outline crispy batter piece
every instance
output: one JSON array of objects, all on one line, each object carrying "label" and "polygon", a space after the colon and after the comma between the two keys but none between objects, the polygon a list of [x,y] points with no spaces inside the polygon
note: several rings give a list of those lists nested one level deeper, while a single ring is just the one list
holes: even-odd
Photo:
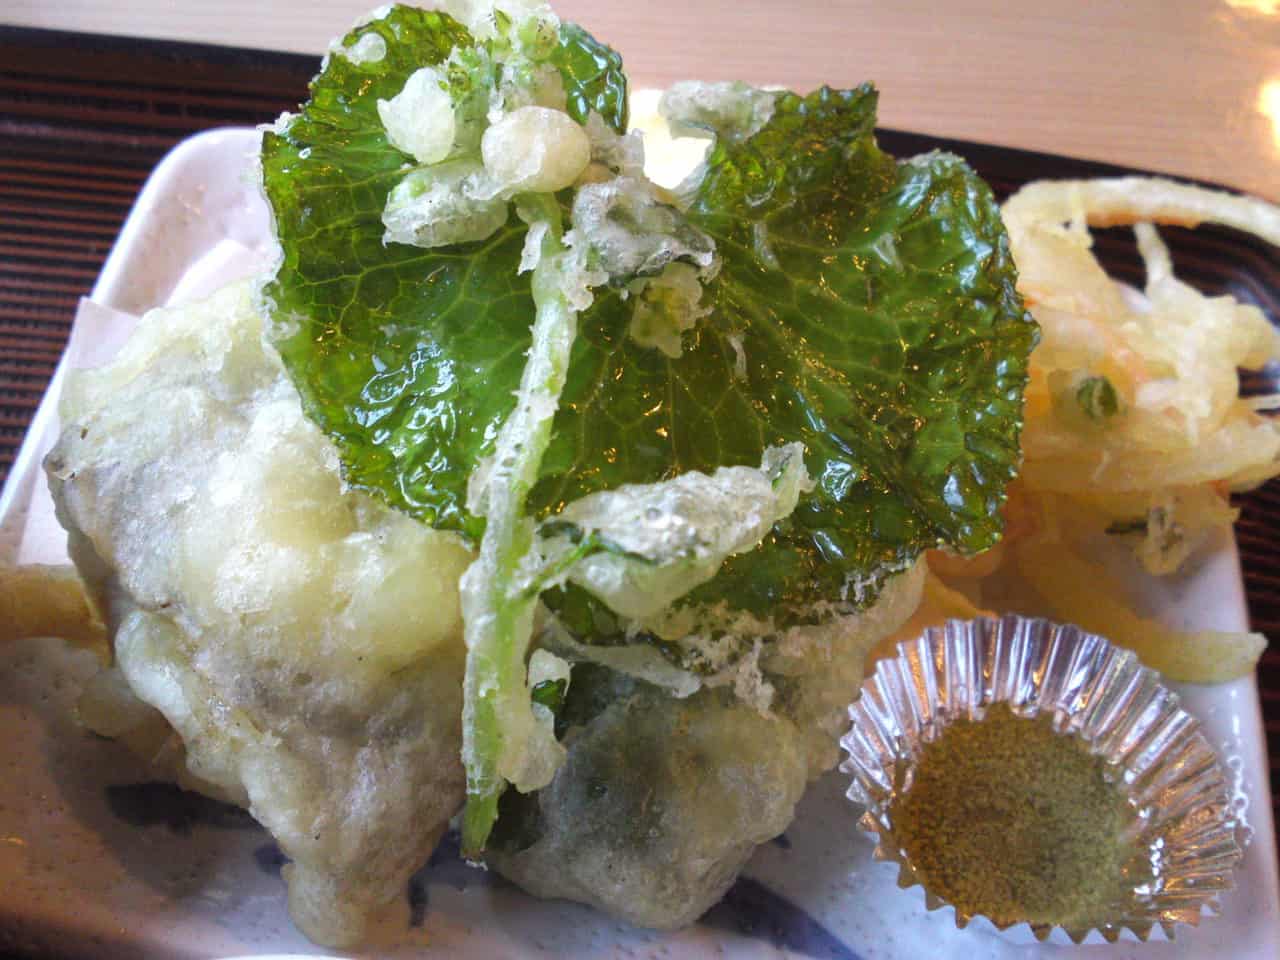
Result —
[{"label": "crispy batter piece", "polygon": [[62,413],[66,429],[45,464],[73,558],[102,604],[120,671],[105,675],[81,708],[90,724],[124,734],[146,729],[145,716],[130,717],[121,677],[135,696],[159,711],[181,738],[192,786],[243,805],[271,831],[292,862],[286,869],[292,917],[311,938],[341,946],[363,940],[370,918],[402,897],[408,877],[424,862],[463,797],[463,775],[459,757],[463,646],[456,584],[471,555],[461,543],[342,486],[332,445],[304,415],[296,393],[263,336],[247,287],[237,285],[196,306],[152,311],[113,364],[69,381]]}]

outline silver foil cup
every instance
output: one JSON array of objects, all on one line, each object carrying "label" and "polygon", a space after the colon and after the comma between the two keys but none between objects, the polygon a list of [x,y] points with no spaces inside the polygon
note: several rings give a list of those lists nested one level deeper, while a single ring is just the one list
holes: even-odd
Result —
[{"label": "silver foil cup", "polygon": [[[925,884],[893,833],[892,811],[895,799],[909,790],[922,749],[955,720],[981,721],[990,706],[1003,702],[1016,715],[1029,718],[1048,712],[1055,732],[1083,740],[1091,753],[1104,757],[1129,804],[1134,819],[1125,834],[1154,858],[1156,880],[1136,886],[1104,916],[1063,931],[1078,943],[1094,929],[1113,942],[1126,927],[1144,941],[1157,924],[1172,938],[1176,924],[1198,924],[1203,911],[1218,912],[1217,895],[1232,888],[1232,873],[1240,859],[1228,777],[1194,719],[1180,707],[1178,696],[1161,684],[1158,673],[1141,665],[1134,654],[1075,627],[1011,615],[950,622],[898,647],[897,656],[880,660],[849,711],[853,726],[840,742],[848,754],[840,769],[853,775],[847,797],[864,808],[859,826],[879,836],[875,858],[898,863],[900,887],[923,885],[929,910],[949,905]],[[1037,939],[1048,937],[1054,925],[1030,924]],[[963,928],[975,915],[956,908],[956,925]],[[1021,923],[991,921],[1002,930]]]}]

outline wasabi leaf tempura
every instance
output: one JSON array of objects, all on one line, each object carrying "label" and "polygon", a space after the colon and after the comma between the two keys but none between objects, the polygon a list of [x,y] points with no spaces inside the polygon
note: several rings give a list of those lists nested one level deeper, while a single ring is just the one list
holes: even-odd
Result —
[{"label": "wasabi leaf tempura", "polygon": [[[262,169],[285,259],[266,293],[277,344],[310,414],[338,445],[346,480],[434,527],[460,532],[480,550],[462,585],[469,654],[464,717],[469,799],[463,839],[469,855],[481,855],[505,782],[527,793],[549,783],[564,754],[531,702],[525,666],[536,623],[555,620],[577,646],[650,644],[678,669],[698,670],[698,646],[709,636],[739,660],[752,641],[859,611],[927,547],[980,551],[998,540],[1004,487],[1017,466],[1021,399],[1035,329],[1019,300],[1005,235],[991,192],[959,158],[937,153],[900,162],[878,150],[874,137],[876,93],[870,86],[800,95],[728,84],[676,87],[665,104],[675,128],[715,138],[705,163],[673,192],[644,178],[642,140],[626,133],[625,79],[618,56],[544,7],[463,18],[395,6],[346,35],[312,85],[312,100],[264,136]],[[726,519],[747,507],[732,490],[708,484],[700,518],[662,495],[663,485],[728,469],[756,469],[782,448],[799,458],[803,485],[745,539],[705,551]],[[631,518],[639,547],[608,551],[627,537],[584,525],[578,503],[612,490],[642,499],[656,491]],[[686,532],[680,543],[641,532],[675,525]],[[565,538],[593,543],[566,560]]]}]

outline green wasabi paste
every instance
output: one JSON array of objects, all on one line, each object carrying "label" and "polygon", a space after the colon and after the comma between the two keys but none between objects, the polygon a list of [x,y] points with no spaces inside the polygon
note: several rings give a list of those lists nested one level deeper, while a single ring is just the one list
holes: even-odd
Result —
[{"label": "green wasabi paste", "polygon": [[1106,776],[1106,762],[1076,737],[1054,733],[1049,715],[1022,719],[1001,703],[991,708],[982,722],[958,721],[924,748],[909,789],[892,806],[893,835],[927,890],[954,905],[959,913],[984,915],[1001,926],[1026,921],[1034,925],[1059,925],[1069,930],[1116,921],[1137,887],[1153,879],[1149,857],[1124,832],[1135,816],[1120,787]]}]

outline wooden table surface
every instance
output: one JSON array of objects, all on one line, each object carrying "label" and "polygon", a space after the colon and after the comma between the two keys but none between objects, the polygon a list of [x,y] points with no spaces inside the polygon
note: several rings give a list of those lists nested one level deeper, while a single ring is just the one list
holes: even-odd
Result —
[{"label": "wooden table surface", "polygon": [[[798,89],[875,80],[882,92],[880,124],[888,127],[1107,161],[1216,181],[1280,200],[1280,0],[1045,0],[1012,4],[999,0],[879,0],[555,0],[558,13],[583,24],[623,53],[635,86],[655,86],[686,78],[772,81]],[[374,0],[176,0],[0,0],[0,22],[317,53]]]}]

